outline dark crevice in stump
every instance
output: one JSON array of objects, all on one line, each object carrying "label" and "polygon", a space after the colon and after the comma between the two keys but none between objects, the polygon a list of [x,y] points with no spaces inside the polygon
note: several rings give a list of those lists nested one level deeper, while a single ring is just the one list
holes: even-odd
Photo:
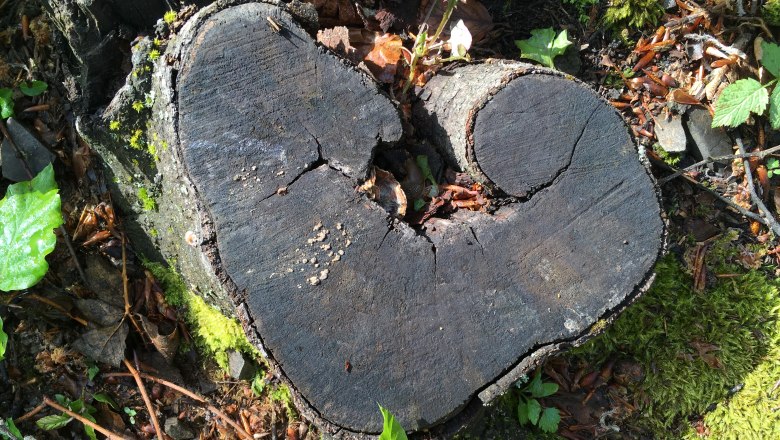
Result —
[{"label": "dark crevice in stump", "polygon": [[[444,219],[432,219],[420,232],[391,218],[383,208],[355,189],[368,173],[378,152],[389,148],[402,137],[399,111],[370,78],[320,47],[277,3],[229,1],[208,6],[187,22],[157,65],[153,129],[171,148],[159,153],[161,213],[143,214],[157,224],[170,220],[172,232],[158,239],[165,253],[175,255],[187,280],[229,294],[250,338],[269,356],[271,365],[291,387],[302,412],[329,431],[346,438],[382,430],[377,403],[391,410],[406,429],[420,430],[447,422],[442,432],[459,424],[482,401],[489,401],[550,354],[584,341],[599,320],[609,321],[647,287],[663,244],[664,228],[654,182],[637,156],[636,147],[617,113],[584,84],[560,73],[519,63],[488,62],[456,68],[432,78],[414,108],[415,124],[450,161],[487,184],[498,195],[509,200],[491,214],[459,211]],[[190,248],[182,239],[189,229],[200,238],[200,246]],[[277,33],[266,22],[269,15],[284,28]],[[119,158],[108,163],[128,166]]]}]

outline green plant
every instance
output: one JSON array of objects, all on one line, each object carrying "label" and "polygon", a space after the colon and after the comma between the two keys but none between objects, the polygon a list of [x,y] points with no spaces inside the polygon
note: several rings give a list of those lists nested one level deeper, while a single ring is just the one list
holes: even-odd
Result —
[{"label": "green plant", "polygon": [[766,166],[768,171],[768,177],[780,176],[780,162],[777,158],[771,157],[773,158],[768,158],[766,162]]},{"label": "green plant", "polygon": [[62,224],[61,203],[51,163],[30,181],[20,182],[9,186],[6,195],[0,202],[0,273],[4,274],[0,282],[0,291],[22,290],[34,285],[42,279],[49,267],[44,257],[52,252],[56,244],[56,236],[53,230]]},{"label": "green plant", "polygon": [[769,105],[769,122],[774,129],[780,129],[780,88],[775,87],[770,97],[768,89],[774,85],[780,77],[780,46],[772,43],[763,42],[761,46],[762,52],[761,65],[776,78],[764,85],[757,80],[750,78],[738,80],[725,88],[715,104],[712,126],[717,127],[721,126],[736,127],[746,122],[752,112],[758,115],[763,114]]},{"label": "green plant", "polygon": [[407,436],[404,429],[396,419],[392,413],[380,405],[378,406],[383,417],[383,429],[378,440],[407,440]]},{"label": "green plant", "polygon": [[555,69],[554,58],[564,53],[568,47],[572,44],[568,39],[568,35],[566,30],[561,31],[556,37],[555,31],[551,28],[535,29],[531,31],[531,38],[523,40],[516,40],[515,44],[521,51],[520,57],[536,61],[547,67]]},{"label": "green plant", "polygon": [[780,26],[780,0],[767,0],[764,5],[762,9],[762,14],[764,19],[766,23],[772,26]]},{"label": "green plant", "polygon": [[0,118],[5,119],[13,116],[14,112],[13,91],[7,88],[0,88]]},{"label": "green plant", "polygon": [[255,374],[255,375],[251,383],[251,389],[253,393],[256,397],[260,396],[266,387],[267,383],[263,374],[259,372]]},{"label": "green plant", "polygon": [[152,211],[157,209],[157,205],[155,200],[150,196],[149,192],[145,187],[140,187],[137,194],[140,201],[141,201],[142,207],[144,211]]},{"label": "green plant", "polygon": [[656,24],[664,12],[661,2],[657,0],[611,0],[603,19],[606,26],[613,29],[629,27],[636,29],[641,29],[647,26]]},{"label": "green plant", "polygon": [[[0,118],[5,119],[14,116],[14,111],[13,90],[8,88],[0,88]],[[30,82],[24,82],[19,85],[19,89],[24,95],[32,97],[40,95],[47,90],[48,86],[44,81],[32,81]]]},{"label": "green plant", "polygon": [[[89,421],[96,422],[93,414],[98,411],[91,405],[85,403],[83,399],[73,401],[60,394],[56,394],[55,399],[59,404],[80,415]],[[47,431],[59,429],[69,424],[74,419],[65,413],[46,416],[36,421],[36,425],[40,428]],[[84,424],[84,432],[90,440],[97,440],[94,428]]]},{"label": "green plant", "polygon": [[588,9],[597,4],[598,4],[599,0],[563,0],[564,3],[573,5],[576,9],[579,15],[579,19],[581,23],[587,23],[590,18],[588,13]]},{"label": "green plant", "polygon": [[0,361],[4,359],[5,352],[7,347],[8,335],[4,332],[3,327],[3,321],[1,317],[0,318]]},{"label": "green plant", "polygon": [[135,426],[135,417],[137,413],[134,409],[127,407],[123,407],[123,409],[124,413],[128,415],[130,423]]},{"label": "green plant", "polygon": [[537,370],[532,380],[526,384],[524,380],[518,381],[516,385],[520,390],[517,411],[517,416],[521,425],[531,424],[539,427],[542,431],[550,433],[557,431],[560,420],[560,414],[557,408],[543,408],[537,399],[549,396],[558,392],[558,385],[554,383],[543,382],[541,378],[541,371]]},{"label": "green plant", "polygon": [[0,428],[5,428],[0,430],[0,435],[3,439],[8,440],[23,440],[23,436],[19,430],[15,425],[13,419],[9,417],[4,420],[6,421],[0,420]]},{"label": "green plant", "polygon": [[[443,59],[438,53],[431,57],[431,52],[441,49],[445,44],[438,40],[459,1],[457,0],[447,0],[447,5],[440,22],[436,30],[432,36],[429,36],[427,24],[423,23],[420,27],[411,51],[403,49],[409,58],[409,75],[403,89],[404,96],[415,81],[418,63],[423,62],[428,65],[457,60],[469,60],[467,53],[471,43],[471,38],[470,34],[461,21],[456,25],[457,31],[466,37],[464,42],[455,41],[455,32],[454,30],[450,43],[451,47],[450,57]],[[431,2],[431,10],[427,13],[430,14],[437,2]]]}]

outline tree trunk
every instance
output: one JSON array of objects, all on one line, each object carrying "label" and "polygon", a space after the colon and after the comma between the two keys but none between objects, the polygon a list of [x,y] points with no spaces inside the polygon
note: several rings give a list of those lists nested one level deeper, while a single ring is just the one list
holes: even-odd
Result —
[{"label": "tree trunk", "polygon": [[[118,201],[128,215],[137,246],[168,258],[194,287],[227,310],[234,308],[251,340],[266,354],[277,373],[290,384],[300,409],[327,431],[347,438],[382,430],[377,403],[391,410],[406,429],[421,430],[446,422],[455,427],[461,415],[493,397],[551,353],[580,342],[599,329],[649,284],[664,232],[656,190],[618,114],[583,84],[554,72],[522,64],[493,62],[459,68],[432,79],[414,113],[419,125],[454,162],[486,183],[503,204],[493,213],[459,212],[419,230],[392,219],[384,209],[355,190],[370,170],[375,154],[400,140],[402,132],[398,110],[370,78],[324,50],[275,2],[248,3],[229,1],[208,6],[189,20],[156,63],[150,87],[154,102],[147,138],[152,155],[131,149],[107,128],[113,120],[133,121],[130,104],[139,98],[138,79],[131,78],[101,117],[80,117],[79,128],[100,151],[113,178]],[[141,210],[138,189],[149,189],[156,199],[157,210]],[[267,17],[282,27],[274,30]]]}]

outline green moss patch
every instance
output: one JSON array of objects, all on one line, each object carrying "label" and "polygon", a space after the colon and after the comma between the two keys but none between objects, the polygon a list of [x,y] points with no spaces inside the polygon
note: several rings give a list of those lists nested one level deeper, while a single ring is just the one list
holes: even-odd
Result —
[{"label": "green moss patch", "polygon": [[[714,244],[708,256],[708,265],[715,274],[731,274],[717,280],[714,286],[700,293],[694,292],[692,279],[675,256],[666,256],[656,267],[657,277],[650,291],[618,318],[607,332],[572,352],[592,364],[600,363],[610,357],[628,356],[643,364],[647,377],[635,392],[640,408],[639,415],[630,424],[653,432],[661,438],[696,437],[688,419],[704,414],[704,423],[717,438],[779,438],[780,418],[778,392],[772,393],[772,386],[780,377],[780,282],[758,270],[747,271],[736,264],[738,252],[728,235]],[[729,399],[729,391],[744,383],[744,388]],[[707,413],[716,403],[718,408]]]},{"label": "green moss patch", "polygon": [[257,360],[261,359],[261,354],[248,340],[237,320],[224,316],[218,309],[209,305],[200,297],[191,291],[177,273],[161,264],[146,261],[144,265],[154,276],[164,289],[166,298],[169,304],[182,310],[190,331],[194,338],[197,346],[202,352],[212,357],[222,369],[228,370],[228,351],[239,351],[251,356]]}]

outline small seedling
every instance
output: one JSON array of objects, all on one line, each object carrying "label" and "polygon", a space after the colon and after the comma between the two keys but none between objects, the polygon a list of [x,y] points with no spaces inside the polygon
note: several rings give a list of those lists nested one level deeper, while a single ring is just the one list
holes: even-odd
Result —
[{"label": "small seedling", "polygon": [[123,407],[123,411],[128,415],[130,423],[135,426],[135,415],[136,417],[137,413],[135,410],[128,407]]},{"label": "small seedling", "polygon": [[[59,404],[80,415],[91,422],[97,422],[92,414],[98,412],[93,406],[86,403],[81,399],[72,401],[63,395],[57,394],[55,398]],[[59,429],[69,424],[74,419],[63,412],[62,414],[53,414],[42,418],[36,421],[36,425],[40,428],[47,431]],[[94,428],[84,424],[84,432],[90,440],[97,440]]]},{"label": "small seedling", "polygon": [[780,129],[780,87],[774,87],[770,97],[769,88],[773,87],[780,77],[780,46],[772,43],[762,42],[761,47],[763,55],[760,63],[775,79],[763,85],[757,80],[750,78],[739,80],[725,88],[715,104],[712,127],[726,126],[735,128],[747,121],[751,113],[762,115],[769,106],[769,121],[773,129]]},{"label": "small seedling", "polygon": [[518,419],[521,425],[525,425],[529,424],[539,427],[542,431],[550,433],[557,431],[560,420],[560,414],[557,408],[543,408],[537,399],[555,394],[558,390],[558,384],[543,382],[541,378],[541,373],[538,369],[532,380],[526,384],[524,380],[518,381],[516,385],[520,390],[519,396],[520,400],[517,409],[517,413]]},{"label": "small seedling", "polygon": [[554,58],[563,54],[572,43],[568,38],[567,30],[563,30],[556,36],[555,31],[551,28],[535,29],[531,31],[531,38],[524,40],[516,40],[515,44],[521,51],[520,57],[536,61],[547,67],[555,69]]},{"label": "small seedling", "polygon": [[396,419],[391,412],[379,405],[380,411],[383,417],[383,429],[378,440],[407,440],[407,436],[404,429]]},{"label": "small seedling", "polygon": [[775,176],[780,176],[780,161],[776,158],[768,158],[766,162],[767,172],[768,170],[768,177],[771,178]]},{"label": "small seedling", "polygon": [[25,95],[31,97],[37,96],[43,93],[47,90],[48,86],[45,82],[41,81],[33,80],[35,81],[21,83],[19,86],[20,91]]}]

